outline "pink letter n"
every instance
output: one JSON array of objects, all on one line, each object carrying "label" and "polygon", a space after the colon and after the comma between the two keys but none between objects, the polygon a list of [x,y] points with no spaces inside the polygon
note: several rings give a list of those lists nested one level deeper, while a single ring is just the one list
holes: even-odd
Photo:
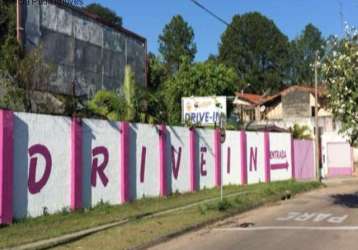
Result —
[{"label": "pink letter n", "polygon": [[12,213],[13,181],[13,113],[10,111],[0,110],[0,224],[11,224],[13,215]]}]

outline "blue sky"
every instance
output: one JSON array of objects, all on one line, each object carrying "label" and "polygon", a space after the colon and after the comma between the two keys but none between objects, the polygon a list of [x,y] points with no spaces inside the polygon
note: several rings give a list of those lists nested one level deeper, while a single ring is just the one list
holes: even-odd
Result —
[{"label": "blue sky", "polygon": [[[312,23],[320,29],[325,36],[332,34],[338,35],[342,35],[340,8],[339,2],[341,2],[344,21],[352,25],[358,25],[358,0],[198,0],[204,5],[221,17],[230,22],[232,18],[235,14],[241,14],[252,11],[258,11],[265,15],[274,21],[281,31],[287,35],[290,39],[294,38],[302,31],[306,24]],[[193,4],[188,0],[99,0],[95,1],[89,0],[85,0],[86,3],[98,2],[116,11],[118,15],[123,17],[124,28],[125,27],[147,38],[148,44],[148,50],[157,53],[158,47],[158,37],[166,23],[168,23],[173,15],[181,14],[188,23],[193,27],[195,34],[195,42],[197,43],[198,51],[196,58],[197,61],[205,60],[209,54],[217,54],[220,38],[226,27],[225,25],[221,23]]]}]

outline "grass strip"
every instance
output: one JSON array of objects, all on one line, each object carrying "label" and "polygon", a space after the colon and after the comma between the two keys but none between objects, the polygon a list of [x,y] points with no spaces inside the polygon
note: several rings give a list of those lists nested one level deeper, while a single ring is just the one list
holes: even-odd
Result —
[{"label": "grass strip", "polygon": [[263,184],[253,185],[250,191],[242,195],[225,199],[222,201],[211,202],[171,213],[149,218],[144,218],[141,220],[132,221],[123,226],[109,229],[81,239],[75,242],[59,246],[56,249],[60,250],[67,249],[134,249],[148,247],[154,243],[165,239],[172,235],[176,235],[191,228],[206,224],[259,206],[269,202],[279,201],[283,196],[289,195],[293,196],[298,193],[308,191],[320,187],[320,183],[312,182],[301,183],[289,181],[287,182],[279,182],[268,184]]},{"label": "grass strip", "polygon": [[[158,220],[157,218],[139,219],[146,215],[150,215],[154,213],[187,205],[204,200],[220,196],[220,189],[213,188],[194,193],[175,194],[165,198],[146,198],[124,205],[112,206],[102,203],[94,208],[73,213],[68,213],[67,209],[57,214],[33,218],[28,218],[23,220],[17,221],[11,226],[0,228],[0,248],[17,246],[32,242],[51,238],[105,224],[129,218],[132,222],[120,228],[126,228],[144,221]],[[319,186],[316,182],[298,183],[291,181],[285,181],[268,184],[258,184],[246,186],[228,186],[224,187],[224,194],[226,195],[238,192],[252,192],[263,195],[266,198],[276,196],[288,190],[293,194],[299,192],[306,191]],[[201,214],[199,222],[193,220],[194,223],[200,223],[202,218],[204,222],[213,215],[219,217],[224,209],[225,213],[232,208],[226,209],[225,204],[221,204],[224,208],[212,209],[209,205],[218,203],[216,201],[206,206],[200,205],[186,209],[185,211],[194,211]],[[245,209],[246,206],[252,206],[251,201],[240,204],[235,208]],[[170,214],[163,214],[160,218],[170,217],[175,214],[181,214],[183,211],[177,211]],[[233,197],[228,200],[233,204],[232,199],[238,199],[237,197]],[[172,228],[174,230],[179,228]],[[140,241],[142,243],[147,241]]]}]

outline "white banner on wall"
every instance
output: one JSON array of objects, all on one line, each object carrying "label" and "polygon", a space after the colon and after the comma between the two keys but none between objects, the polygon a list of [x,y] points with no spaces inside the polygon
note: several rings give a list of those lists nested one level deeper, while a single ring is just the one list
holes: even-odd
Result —
[{"label": "white banner on wall", "polygon": [[187,122],[192,124],[211,125],[215,124],[219,124],[220,120],[220,116],[223,114],[226,118],[227,108],[226,101],[226,97],[222,96],[218,97],[186,97],[182,98],[182,124]]}]

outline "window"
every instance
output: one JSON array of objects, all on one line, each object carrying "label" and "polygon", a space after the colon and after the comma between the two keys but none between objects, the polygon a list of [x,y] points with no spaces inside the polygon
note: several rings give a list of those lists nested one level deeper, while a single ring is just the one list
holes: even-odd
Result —
[{"label": "window", "polygon": [[311,116],[314,117],[315,117],[315,106],[311,106]]}]

